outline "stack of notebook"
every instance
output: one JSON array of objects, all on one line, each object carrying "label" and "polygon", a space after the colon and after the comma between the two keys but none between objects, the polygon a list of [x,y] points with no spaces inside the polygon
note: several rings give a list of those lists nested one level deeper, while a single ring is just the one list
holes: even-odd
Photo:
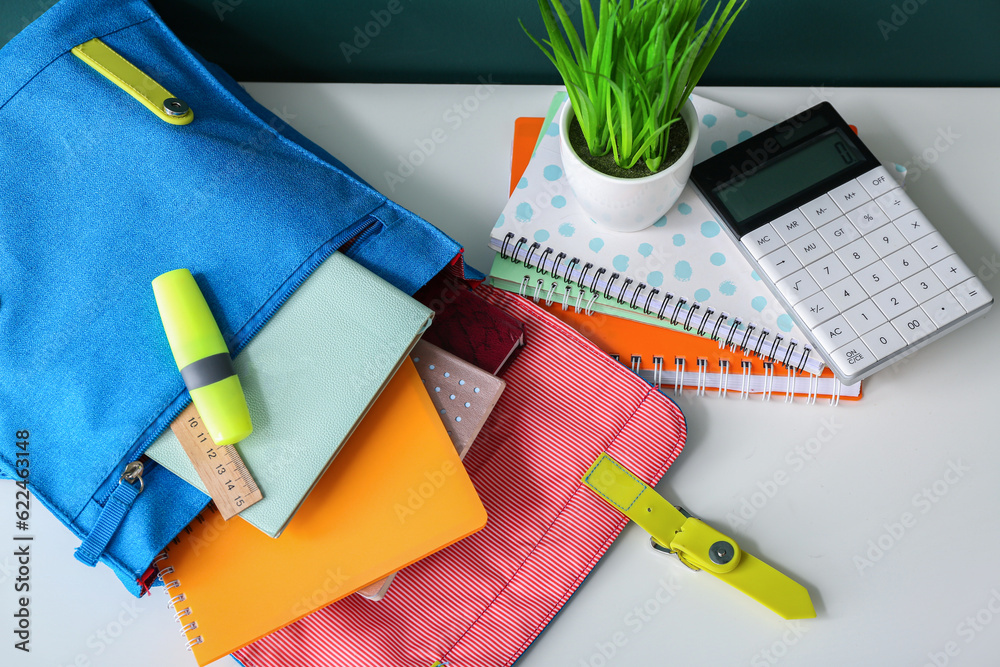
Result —
[{"label": "stack of notebook", "polygon": [[[432,310],[337,252],[315,271],[234,361],[248,401],[255,429],[237,448],[264,497],[227,522],[212,506],[173,541],[157,563],[186,640],[202,666],[337,600],[358,591],[374,600],[383,597],[395,572],[483,528],[487,514],[461,462],[504,388],[504,383],[486,371],[420,339],[432,322]],[[149,457],[204,491],[205,487],[172,430],[167,430],[146,452]],[[508,335],[492,345],[475,346],[489,360],[508,358],[523,339],[518,322],[509,321]],[[463,314],[449,311],[433,337],[448,339],[448,323],[459,325]]]},{"label": "stack of notebook", "polygon": [[[678,201],[650,228],[636,233],[611,232],[596,225],[578,205],[564,176],[559,151],[559,131],[554,119],[567,96],[558,93],[545,118],[519,118],[515,126],[509,201],[491,231],[490,247],[498,251],[488,279],[495,286],[548,306],[550,311],[587,334],[597,344],[655,384],[681,392],[685,388],[747,398],[753,394],[768,400],[777,395],[788,401],[799,395],[811,401],[822,395],[832,401],[861,398],[861,384],[845,388],[824,365],[796,325],[756,275],[692,187],[686,188]],[[700,161],[771,126],[768,121],[695,95],[693,99],[701,124],[695,161]]]}]

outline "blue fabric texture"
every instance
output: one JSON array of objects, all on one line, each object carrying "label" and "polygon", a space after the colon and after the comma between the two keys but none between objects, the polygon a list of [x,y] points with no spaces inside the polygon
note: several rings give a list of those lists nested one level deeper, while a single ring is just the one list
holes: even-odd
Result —
[{"label": "blue fabric texture", "polygon": [[[163,272],[186,266],[194,274],[232,351],[236,355],[289,296],[330,253],[352,240],[345,253],[411,295],[459,254],[461,247],[433,226],[385,198],[340,163],[249,98],[236,83],[185,48],[143,0],[62,0],[0,50],[0,371],[0,434],[0,468],[8,476],[15,474],[14,432],[31,431],[30,487],[35,496],[82,539],[92,531],[126,464],[137,458],[189,401],[160,324],[150,282]],[[145,484],[101,557],[134,594],[153,557],[207,504],[205,495],[150,461],[143,475]],[[186,127],[167,124],[69,52],[74,47],[96,36],[192,107],[196,119]]]}]

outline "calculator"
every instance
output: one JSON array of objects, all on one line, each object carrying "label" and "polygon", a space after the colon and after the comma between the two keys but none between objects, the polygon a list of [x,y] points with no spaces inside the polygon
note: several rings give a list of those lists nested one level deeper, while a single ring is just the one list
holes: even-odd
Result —
[{"label": "calculator", "polygon": [[845,385],[851,385],[988,311],[994,299],[894,179],[829,103],[824,102],[694,166],[690,180],[718,215],[723,226],[762,279],[808,337],[812,346]]}]

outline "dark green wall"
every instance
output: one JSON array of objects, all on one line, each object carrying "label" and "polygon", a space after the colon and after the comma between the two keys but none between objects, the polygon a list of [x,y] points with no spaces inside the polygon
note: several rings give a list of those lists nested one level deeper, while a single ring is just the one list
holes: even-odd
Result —
[{"label": "dark green wall", "polygon": [[[543,32],[535,0],[167,0],[151,0],[167,22],[187,43],[241,80],[471,83],[483,76],[502,83],[554,83],[558,81],[550,65],[520,30],[518,17],[537,35]],[[931,86],[1000,85],[1000,0],[750,0],[702,82],[720,85],[864,85]],[[0,42],[5,41],[52,0],[0,0]],[[566,0],[565,4],[579,18],[579,0]]]}]

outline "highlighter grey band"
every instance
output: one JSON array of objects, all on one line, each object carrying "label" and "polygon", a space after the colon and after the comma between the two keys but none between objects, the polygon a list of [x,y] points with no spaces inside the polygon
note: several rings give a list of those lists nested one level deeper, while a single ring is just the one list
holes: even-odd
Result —
[{"label": "highlighter grey band", "polygon": [[221,353],[203,358],[188,365],[180,371],[186,386],[190,391],[213,384],[232,376],[236,375],[229,353]]}]

